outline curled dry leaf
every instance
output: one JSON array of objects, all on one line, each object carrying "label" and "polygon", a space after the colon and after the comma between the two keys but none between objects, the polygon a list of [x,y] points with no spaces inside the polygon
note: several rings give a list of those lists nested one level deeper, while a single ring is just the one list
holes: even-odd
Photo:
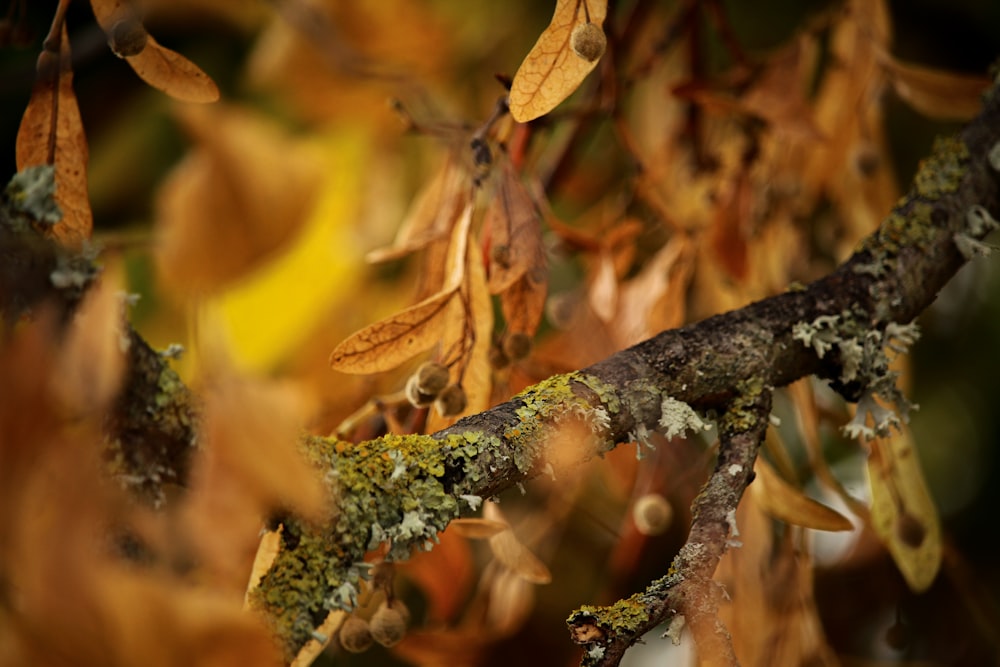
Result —
[{"label": "curled dry leaf", "polygon": [[539,215],[531,196],[521,181],[510,160],[504,158],[494,197],[487,210],[484,224],[488,230],[490,248],[488,269],[490,294],[500,294],[527,272],[545,272],[545,257],[542,241]]},{"label": "curled dry leaf", "polygon": [[787,523],[817,530],[832,531],[844,531],[854,529],[850,520],[834,510],[808,497],[780,477],[766,461],[758,459],[755,466],[756,478],[755,482],[750,488],[761,508],[771,516]]},{"label": "curled dry leaf", "polygon": [[[548,113],[575,91],[586,76],[596,67],[600,54],[594,48],[594,29],[600,30],[605,18],[607,7],[607,0],[557,0],[555,11],[552,19],[520,66],[513,80],[509,98],[509,107],[513,118],[519,122],[527,122]],[[574,29],[587,23],[588,19],[594,28],[586,29],[586,50],[583,55],[572,48],[581,43],[579,30],[577,41],[573,40]]]},{"label": "curled dry leaf", "polygon": [[968,121],[980,111],[982,106],[981,95],[991,83],[990,77],[955,73],[908,63],[885,54],[881,60],[895,92],[909,105],[919,113],[938,120]]},{"label": "curled dry leaf", "polygon": [[73,91],[70,46],[65,24],[62,29],[59,54],[44,50],[39,59],[39,69],[29,102],[21,121],[16,141],[16,163],[19,171],[31,166],[51,164],[55,169],[56,188],[54,198],[62,213],[61,219],[46,231],[66,246],[77,246],[90,237],[93,225],[87,182],[88,146],[77,101]]},{"label": "curled dry leaf", "polygon": [[908,429],[904,426],[903,431],[890,438],[872,441],[868,464],[869,481],[871,490],[871,520],[874,531],[886,546],[911,590],[918,593],[926,590],[933,582],[940,567],[942,555],[942,543],[940,522],[937,511],[926,484]]}]

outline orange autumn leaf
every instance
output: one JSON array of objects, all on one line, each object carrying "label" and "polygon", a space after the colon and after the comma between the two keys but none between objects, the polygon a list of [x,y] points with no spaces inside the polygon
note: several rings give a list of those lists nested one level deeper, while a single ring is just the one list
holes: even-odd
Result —
[{"label": "orange autumn leaf", "polygon": [[547,294],[547,277],[545,273],[532,271],[524,274],[500,294],[501,307],[507,326],[508,333],[523,333],[532,336],[540,324],[544,312]]},{"label": "orange autumn leaf", "polygon": [[254,112],[227,106],[186,107],[177,111],[181,124],[197,145],[194,151],[175,168],[159,191],[156,204],[160,234],[155,256],[158,272],[167,288],[174,293],[212,293],[231,284],[290,246],[305,224],[319,188],[322,161],[310,146],[293,142],[288,133],[274,122]]},{"label": "orange autumn leaf", "polygon": [[810,498],[780,477],[764,459],[758,459],[755,466],[756,482],[750,489],[762,510],[769,515],[786,523],[824,531],[844,531],[853,529],[851,521],[836,511]]},{"label": "orange autumn leaf", "polygon": [[159,44],[145,29],[132,3],[125,0],[91,0],[91,5],[98,22],[108,38],[109,46],[116,55],[125,59],[133,69],[146,83],[180,101],[198,103],[213,102],[219,100],[219,90],[213,80],[196,65],[183,56]]},{"label": "orange autumn leaf", "polygon": [[981,111],[982,105],[981,96],[991,82],[989,77],[956,73],[909,63],[886,55],[882,61],[894,90],[907,104],[920,113],[934,119],[963,121],[969,120]]},{"label": "orange autumn leaf", "polygon": [[557,0],[553,18],[522,63],[514,77],[509,98],[509,107],[513,118],[519,122],[527,122],[548,113],[575,91],[586,76],[595,68],[602,52],[604,35],[599,29],[603,24],[607,9],[607,0]]},{"label": "orange autumn leaf", "polygon": [[441,339],[449,318],[449,312],[465,279],[469,229],[471,225],[473,206],[469,203],[452,233],[443,289],[420,302],[394,315],[359,330],[340,343],[330,355],[330,364],[333,369],[347,373],[373,373],[391,369],[431,347]]},{"label": "orange autumn leaf", "polygon": [[22,118],[16,141],[16,162],[18,170],[37,165],[54,165],[56,187],[54,198],[62,214],[61,219],[50,228],[48,233],[64,245],[78,246],[91,235],[93,220],[89,199],[87,181],[88,146],[77,101],[73,90],[70,47],[67,31],[63,25],[58,53],[46,50],[39,56],[36,80],[28,106]]},{"label": "orange autumn leaf", "polygon": [[545,258],[541,235],[540,216],[531,197],[509,160],[503,160],[496,191],[487,211],[484,226],[488,229],[490,248],[488,269],[490,294],[501,293],[527,272],[545,272]]}]

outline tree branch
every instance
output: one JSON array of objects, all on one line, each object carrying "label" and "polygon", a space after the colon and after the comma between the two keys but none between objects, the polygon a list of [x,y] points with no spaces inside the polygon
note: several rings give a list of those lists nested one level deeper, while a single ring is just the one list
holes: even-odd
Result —
[{"label": "tree branch", "polygon": [[[576,424],[587,433],[572,454],[580,462],[626,442],[641,442],[653,428],[674,435],[702,424],[694,410],[723,412],[746,397],[751,386],[762,392],[812,374],[828,379],[850,401],[890,389],[888,398],[899,398],[887,372],[882,349],[899,330],[889,325],[911,322],[969,257],[969,251],[991,228],[992,217],[1000,214],[1000,100],[994,91],[987,96],[984,112],[956,138],[939,141],[916,175],[911,190],[853,256],[830,275],[800,290],[784,293],[686,327],[665,332],[583,370],[550,378],[508,401],[431,436],[392,436],[355,445],[324,438],[309,438],[306,452],[328,478],[337,518],[319,527],[287,519],[278,556],[251,599],[271,619],[290,659],[303,646],[330,609],[351,609],[356,599],[366,551],[388,542],[388,560],[405,559],[413,548],[430,549],[439,531],[482,500],[541,473],[556,454],[559,429]],[[743,451],[758,438],[759,420],[744,429],[730,432],[727,456]],[[669,588],[670,576],[656,585]]]}]

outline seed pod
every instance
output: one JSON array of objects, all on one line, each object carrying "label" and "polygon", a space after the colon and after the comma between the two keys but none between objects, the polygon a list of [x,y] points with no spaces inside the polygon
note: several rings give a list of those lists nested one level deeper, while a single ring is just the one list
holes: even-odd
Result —
[{"label": "seed pod", "polygon": [[510,360],[502,348],[499,342],[495,341],[491,346],[489,350],[489,363],[494,370],[499,370],[505,368],[510,365]]},{"label": "seed pod", "polygon": [[380,644],[387,647],[393,646],[405,637],[407,620],[399,609],[402,605],[397,601],[390,607],[384,600],[373,615],[370,621],[370,632],[373,639]]},{"label": "seed pod", "polygon": [[413,375],[409,377],[405,386],[405,395],[407,399],[412,406],[420,408],[429,406],[434,402],[435,396],[423,393],[419,389],[417,375]]},{"label": "seed pod", "polygon": [[467,402],[466,394],[460,385],[453,384],[444,389],[435,401],[435,405],[442,416],[447,417],[459,414],[465,409]]},{"label": "seed pod", "polygon": [[571,34],[570,45],[575,54],[588,62],[594,62],[602,56],[606,48],[607,40],[601,28],[591,22],[575,25]]},{"label": "seed pod", "polygon": [[673,511],[669,502],[661,495],[657,493],[650,493],[638,498],[633,507],[633,519],[639,532],[646,536],[659,535],[666,531],[671,522]]},{"label": "seed pod", "polygon": [[361,653],[368,649],[373,643],[373,636],[368,622],[355,616],[349,616],[341,626],[339,633],[339,638],[341,646],[347,651],[353,653]]},{"label": "seed pod", "polygon": [[148,34],[141,22],[135,17],[129,16],[115,22],[108,33],[108,44],[114,54],[120,58],[124,58],[137,55],[143,51],[147,43]]},{"label": "seed pod", "polygon": [[447,385],[449,381],[449,372],[448,368],[439,363],[433,362],[424,362],[416,371],[415,376],[417,379],[417,388],[420,393],[436,397]]},{"label": "seed pod", "polygon": [[518,361],[524,359],[531,353],[532,343],[531,337],[524,333],[513,333],[505,339],[503,347],[506,355],[513,361]]}]

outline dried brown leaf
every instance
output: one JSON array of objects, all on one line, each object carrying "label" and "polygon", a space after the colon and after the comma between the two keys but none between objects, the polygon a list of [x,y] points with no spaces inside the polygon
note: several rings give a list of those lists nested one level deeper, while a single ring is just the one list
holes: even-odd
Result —
[{"label": "dried brown leaf", "polygon": [[468,196],[468,179],[453,157],[446,161],[442,168],[426,187],[421,192],[414,201],[393,242],[390,246],[373,250],[366,255],[367,261],[373,263],[397,259],[447,236],[466,207]]},{"label": "dried brown leaf", "polygon": [[786,523],[824,531],[844,531],[854,529],[850,520],[834,510],[808,497],[780,477],[766,461],[758,459],[755,466],[756,480],[751,489],[762,509],[770,515]]},{"label": "dried brown leaf", "polygon": [[431,347],[439,340],[458,289],[438,293],[392,316],[354,333],[338,345],[330,355],[330,365],[335,370],[348,373],[373,373],[391,369]]},{"label": "dried brown leaf", "polygon": [[180,101],[196,103],[209,103],[217,101],[220,96],[218,88],[213,80],[196,65],[182,55],[157,43],[150,34],[145,48],[138,55],[126,57],[127,61],[133,69],[146,83]]},{"label": "dried brown leaf", "polygon": [[500,294],[501,307],[509,334],[522,333],[533,336],[540,323],[544,312],[547,294],[547,274],[543,272],[527,272]]},{"label": "dried brown leaf", "polygon": [[495,294],[501,293],[528,272],[545,272],[546,265],[541,233],[540,216],[528,191],[521,181],[510,160],[504,159],[495,195],[487,210],[484,224],[488,230],[490,247],[488,268],[490,293]]},{"label": "dried brown leaf", "polygon": [[894,90],[904,101],[921,114],[939,120],[967,121],[980,112],[982,106],[981,95],[991,83],[990,77],[951,72],[909,63],[886,55],[882,61]]},{"label": "dried brown leaf", "polygon": [[591,60],[574,50],[572,42],[574,29],[586,23],[589,14],[589,22],[599,29],[603,24],[607,9],[607,0],[557,0],[555,11],[552,19],[522,63],[514,77],[509,98],[509,105],[512,117],[519,122],[527,122],[548,113],[575,91],[586,76],[596,67],[600,55]]},{"label": "dried brown leaf", "polygon": [[505,530],[509,529],[509,525],[504,522],[490,519],[472,517],[474,518],[464,518],[453,520],[449,525],[449,529],[454,529],[457,534],[468,539],[487,539]]},{"label": "dried brown leaf", "polygon": [[512,530],[505,530],[489,538],[490,549],[499,562],[528,582],[539,584],[547,584],[551,582],[551,574],[548,568],[522,543],[517,539]]},{"label": "dried brown leaf", "polygon": [[59,54],[44,51],[39,59],[39,69],[29,102],[21,121],[16,141],[16,163],[19,171],[31,166],[51,164],[55,169],[56,188],[54,198],[62,213],[62,218],[49,229],[52,236],[65,245],[78,246],[91,235],[93,224],[87,182],[88,145],[72,83],[71,52],[65,24],[62,29]]},{"label": "dried brown leaf", "polygon": [[466,273],[468,242],[473,206],[470,201],[453,231],[449,248],[444,289],[405,310],[354,333],[336,347],[329,358],[333,370],[350,373],[373,373],[391,369],[429,348],[441,340],[451,316],[452,309],[461,304],[462,298],[460,294]]}]

